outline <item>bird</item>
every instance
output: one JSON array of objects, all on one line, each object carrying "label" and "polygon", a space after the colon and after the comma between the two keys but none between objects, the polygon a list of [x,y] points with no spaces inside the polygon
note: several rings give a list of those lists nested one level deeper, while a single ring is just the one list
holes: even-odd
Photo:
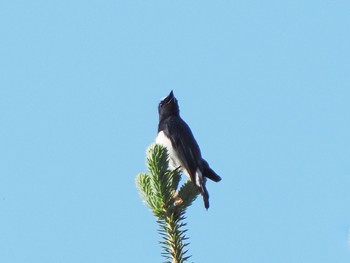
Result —
[{"label": "bird", "polygon": [[175,168],[179,168],[182,173],[187,175],[195,186],[197,187],[203,198],[204,206],[207,210],[209,207],[209,194],[206,187],[206,178],[210,179],[215,182],[221,181],[221,177],[211,169],[207,161],[202,158],[201,151],[195,138],[189,126],[180,116],[180,112],[178,102],[174,95],[173,90],[171,90],[170,94],[159,102],[158,109],[159,116],[158,133],[155,142],[166,147],[169,155],[169,165]]}]

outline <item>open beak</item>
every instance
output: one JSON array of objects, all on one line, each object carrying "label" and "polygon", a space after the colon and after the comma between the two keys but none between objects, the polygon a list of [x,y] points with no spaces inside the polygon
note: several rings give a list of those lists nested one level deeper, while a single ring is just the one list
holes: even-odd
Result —
[{"label": "open beak", "polygon": [[173,90],[171,90],[170,94],[163,100],[167,103],[169,103],[173,98],[174,100],[174,97]]}]

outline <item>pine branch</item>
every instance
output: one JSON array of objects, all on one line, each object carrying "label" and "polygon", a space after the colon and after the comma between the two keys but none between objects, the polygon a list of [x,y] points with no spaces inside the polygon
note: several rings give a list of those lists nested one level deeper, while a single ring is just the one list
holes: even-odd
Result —
[{"label": "pine branch", "polygon": [[159,226],[159,230],[162,240],[160,243],[163,250],[162,255],[167,262],[172,263],[182,263],[187,261],[191,257],[187,255],[189,242],[185,234],[187,232],[185,220],[185,214],[186,210],[198,196],[199,192],[190,180],[185,183],[178,189],[181,177],[178,169],[173,170],[169,170],[169,157],[166,148],[160,145],[155,144],[148,149],[147,156],[147,165],[149,174],[140,174],[137,176],[136,183],[142,198],[151,210],[156,218]]}]

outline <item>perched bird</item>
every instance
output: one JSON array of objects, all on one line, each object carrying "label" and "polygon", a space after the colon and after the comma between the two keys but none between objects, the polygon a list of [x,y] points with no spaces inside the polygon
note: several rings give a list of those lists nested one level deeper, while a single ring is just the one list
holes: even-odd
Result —
[{"label": "perched bird", "polygon": [[189,127],[184,120],[180,116],[178,103],[174,95],[172,90],[169,95],[160,102],[158,107],[159,117],[158,134],[156,138],[156,143],[160,144],[166,147],[168,151],[170,160],[170,165],[175,168],[180,167],[181,171],[189,176],[191,180],[198,188],[203,198],[205,208],[209,209],[209,195],[205,185],[206,183],[206,177],[216,182],[220,181],[221,177],[214,172],[209,166],[209,165],[202,157],[200,149]]}]

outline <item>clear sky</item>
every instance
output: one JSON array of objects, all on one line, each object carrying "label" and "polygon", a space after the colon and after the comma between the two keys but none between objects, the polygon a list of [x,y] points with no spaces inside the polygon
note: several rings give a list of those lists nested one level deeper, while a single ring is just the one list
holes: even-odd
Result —
[{"label": "clear sky", "polygon": [[146,171],[145,152],[156,136],[158,118],[157,107],[159,100],[173,90],[178,99],[182,116],[191,127],[205,157],[223,180],[217,184],[208,181],[208,189],[211,195],[211,208],[206,212],[199,198],[188,211],[191,262],[297,263],[350,263],[349,231],[350,227],[350,6],[349,0],[237,1],[173,1],[167,0],[111,1],[27,1],[0,1],[0,263],[72,263],[161,262],[159,239],[155,219],[139,197],[135,184],[136,174]]}]

